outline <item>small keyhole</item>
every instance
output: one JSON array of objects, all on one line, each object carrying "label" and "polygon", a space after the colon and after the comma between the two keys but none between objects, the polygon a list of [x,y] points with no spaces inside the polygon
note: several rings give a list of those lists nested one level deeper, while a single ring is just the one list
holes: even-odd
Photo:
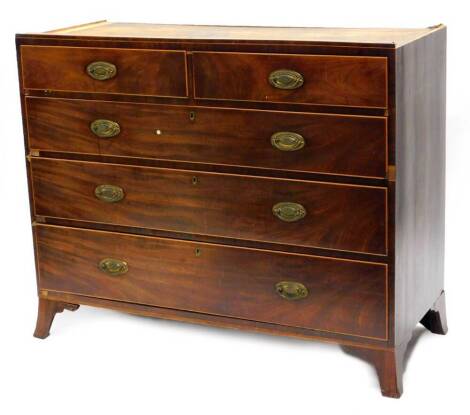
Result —
[{"label": "small keyhole", "polygon": [[190,111],[189,113],[189,117],[190,121],[194,121],[196,117],[195,111]]},{"label": "small keyhole", "polygon": [[193,176],[192,179],[192,184],[194,185],[198,184],[199,180],[196,176]]},{"label": "small keyhole", "polygon": [[195,256],[197,257],[201,256],[201,250],[200,248],[196,248],[195,251]]}]

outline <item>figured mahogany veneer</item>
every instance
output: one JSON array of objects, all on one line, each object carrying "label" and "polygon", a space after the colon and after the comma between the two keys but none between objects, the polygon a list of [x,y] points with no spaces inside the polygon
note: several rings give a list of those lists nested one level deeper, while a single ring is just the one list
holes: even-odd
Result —
[{"label": "figured mahogany veneer", "polygon": [[[34,208],[37,215],[191,233],[270,242],[381,254],[386,254],[386,188],[264,178],[174,170],[48,159],[32,159],[32,171],[34,195]],[[306,217],[294,222],[284,222],[273,214],[272,207],[279,202],[300,203],[307,211]],[[118,202],[108,204],[97,198],[94,193],[96,186],[107,184],[122,187],[125,197]]]},{"label": "figured mahogany veneer", "polygon": [[[185,52],[179,51],[133,50],[100,48],[51,47],[41,46],[23,46],[21,50],[23,83],[25,88],[68,91],[93,92],[101,92],[127,94],[139,93],[143,95],[177,97],[187,97],[186,66]],[[96,80],[88,75],[86,69],[90,63],[103,61],[116,65],[117,73],[113,78],[106,80]]]},{"label": "figured mahogany veneer", "polygon": [[[379,107],[387,107],[387,59],[382,57],[318,56],[309,56],[266,54],[212,53],[194,52],[193,56],[194,86],[194,94],[196,98],[295,103],[310,103],[328,105]],[[275,89],[268,83],[269,73],[281,69],[292,69],[304,76],[304,85],[297,89],[289,90]]]},{"label": "figured mahogany veneer", "polygon": [[[376,338],[387,340],[386,264],[358,262],[199,243],[176,241],[165,239],[38,225],[36,230],[39,264],[39,288],[49,291],[71,292],[81,295],[240,318],[290,326]],[[304,284],[310,292],[306,298],[295,301],[286,300],[276,292],[275,283],[290,278],[295,268],[295,280]],[[129,269],[125,275],[111,276],[102,272],[96,264],[108,256],[126,261]]]},{"label": "figured mahogany veneer", "polygon": [[445,115],[446,28],[442,25],[421,29],[355,29],[182,26],[99,22],[40,34],[17,34],[17,50],[39,299],[35,337],[47,338],[54,316],[65,309],[75,310],[82,304],[168,319],[338,343],[348,352],[375,366],[383,396],[400,397],[406,350],[418,322],[437,335],[447,333],[444,285]]},{"label": "figured mahogany veneer", "polygon": [[[29,131],[29,146],[34,149],[48,151],[147,158],[263,168],[294,171],[382,178],[386,177],[387,130],[386,117],[355,116],[221,108],[134,104],[130,103],[40,98],[31,97],[26,100]],[[305,141],[304,147],[295,151],[281,151],[272,145],[270,136],[279,131],[288,131],[302,135]],[[121,132],[113,138],[99,138],[91,131],[90,124],[98,118],[118,122]]]}]

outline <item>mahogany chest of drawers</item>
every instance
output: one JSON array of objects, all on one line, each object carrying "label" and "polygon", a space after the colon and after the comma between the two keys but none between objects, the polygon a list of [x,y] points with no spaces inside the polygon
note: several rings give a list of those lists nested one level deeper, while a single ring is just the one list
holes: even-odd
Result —
[{"label": "mahogany chest of drawers", "polygon": [[117,309],[142,315],[333,342],[371,362],[376,367],[383,395],[397,397],[402,393],[403,355],[418,321],[434,333],[446,334],[443,282],[444,229],[445,107],[446,28],[441,25],[424,29],[337,29],[217,27],[129,24],[100,22],[41,34],[16,35],[28,176],[36,260],[39,307],[35,337],[46,338],[56,312],[77,309],[80,304]]}]

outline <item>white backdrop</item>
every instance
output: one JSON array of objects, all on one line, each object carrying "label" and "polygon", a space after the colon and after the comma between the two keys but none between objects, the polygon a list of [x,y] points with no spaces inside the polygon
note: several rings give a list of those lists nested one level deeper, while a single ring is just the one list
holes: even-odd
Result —
[{"label": "white backdrop", "polygon": [[[0,133],[0,279],[0,413],[10,415],[28,413],[47,414],[131,414],[135,413],[188,414],[286,414],[335,413],[389,414],[401,411],[419,410],[429,414],[440,413],[452,405],[462,413],[468,405],[469,338],[467,321],[470,275],[468,268],[469,227],[469,96],[468,10],[463,9],[466,2],[397,0],[390,2],[351,0],[322,2],[297,0],[288,2],[262,1],[134,1],[82,0],[75,2],[43,0],[28,2],[3,2],[1,6]],[[104,18],[113,21],[207,24],[356,27],[423,27],[440,23],[448,24],[448,66],[446,279],[449,331],[447,336],[433,335],[421,328],[404,377],[405,391],[400,400],[381,398],[374,370],[363,362],[342,353],[337,346],[191,325],[132,316],[110,311],[83,307],[75,313],[65,312],[56,317],[50,337],[44,341],[33,338],[37,304],[25,169],[14,41],[14,32],[43,31]]]}]

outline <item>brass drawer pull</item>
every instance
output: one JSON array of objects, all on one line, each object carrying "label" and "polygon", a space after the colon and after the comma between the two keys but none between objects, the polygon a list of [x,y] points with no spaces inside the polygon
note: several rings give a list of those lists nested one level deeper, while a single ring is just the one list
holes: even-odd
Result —
[{"label": "brass drawer pull", "polygon": [[110,120],[102,119],[95,119],[90,125],[90,130],[97,136],[101,138],[109,138],[117,136],[120,132],[120,125],[116,122]]},{"label": "brass drawer pull", "polygon": [[122,188],[118,186],[112,185],[105,184],[95,187],[95,196],[100,200],[109,203],[113,203],[121,201],[125,197],[124,192]]},{"label": "brass drawer pull", "polygon": [[283,221],[288,222],[294,222],[299,220],[305,217],[307,213],[305,208],[300,204],[292,202],[281,202],[274,205],[272,209],[273,214],[278,218]]},{"label": "brass drawer pull", "polygon": [[113,276],[117,276],[125,274],[128,272],[128,266],[127,262],[122,260],[111,258],[104,258],[99,262],[98,266],[101,271],[109,275]]},{"label": "brass drawer pull", "polygon": [[115,65],[111,63],[103,61],[95,61],[86,66],[86,70],[87,74],[91,77],[96,80],[102,81],[110,79],[116,76],[117,72],[117,69]]},{"label": "brass drawer pull", "polygon": [[302,135],[292,132],[275,132],[271,137],[271,143],[273,147],[281,151],[294,151],[302,149],[305,145],[305,141]]},{"label": "brass drawer pull", "polygon": [[279,89],[290,90],[296,89],[301,87],[304,82],[304,78],[300,73],[293,70],[283,69],[279,69],[281,70],[276,70],[270,73],[269,78],[269,83],[274,87]]},{"label": "brass drawer pull", "polygon": [[283,298],[289,300],[296,300],[301,299],[307,297],[308,293],[308,289],[302,284],[298,282],[290,281],[280,281],[275,286],[276,292]]}]

